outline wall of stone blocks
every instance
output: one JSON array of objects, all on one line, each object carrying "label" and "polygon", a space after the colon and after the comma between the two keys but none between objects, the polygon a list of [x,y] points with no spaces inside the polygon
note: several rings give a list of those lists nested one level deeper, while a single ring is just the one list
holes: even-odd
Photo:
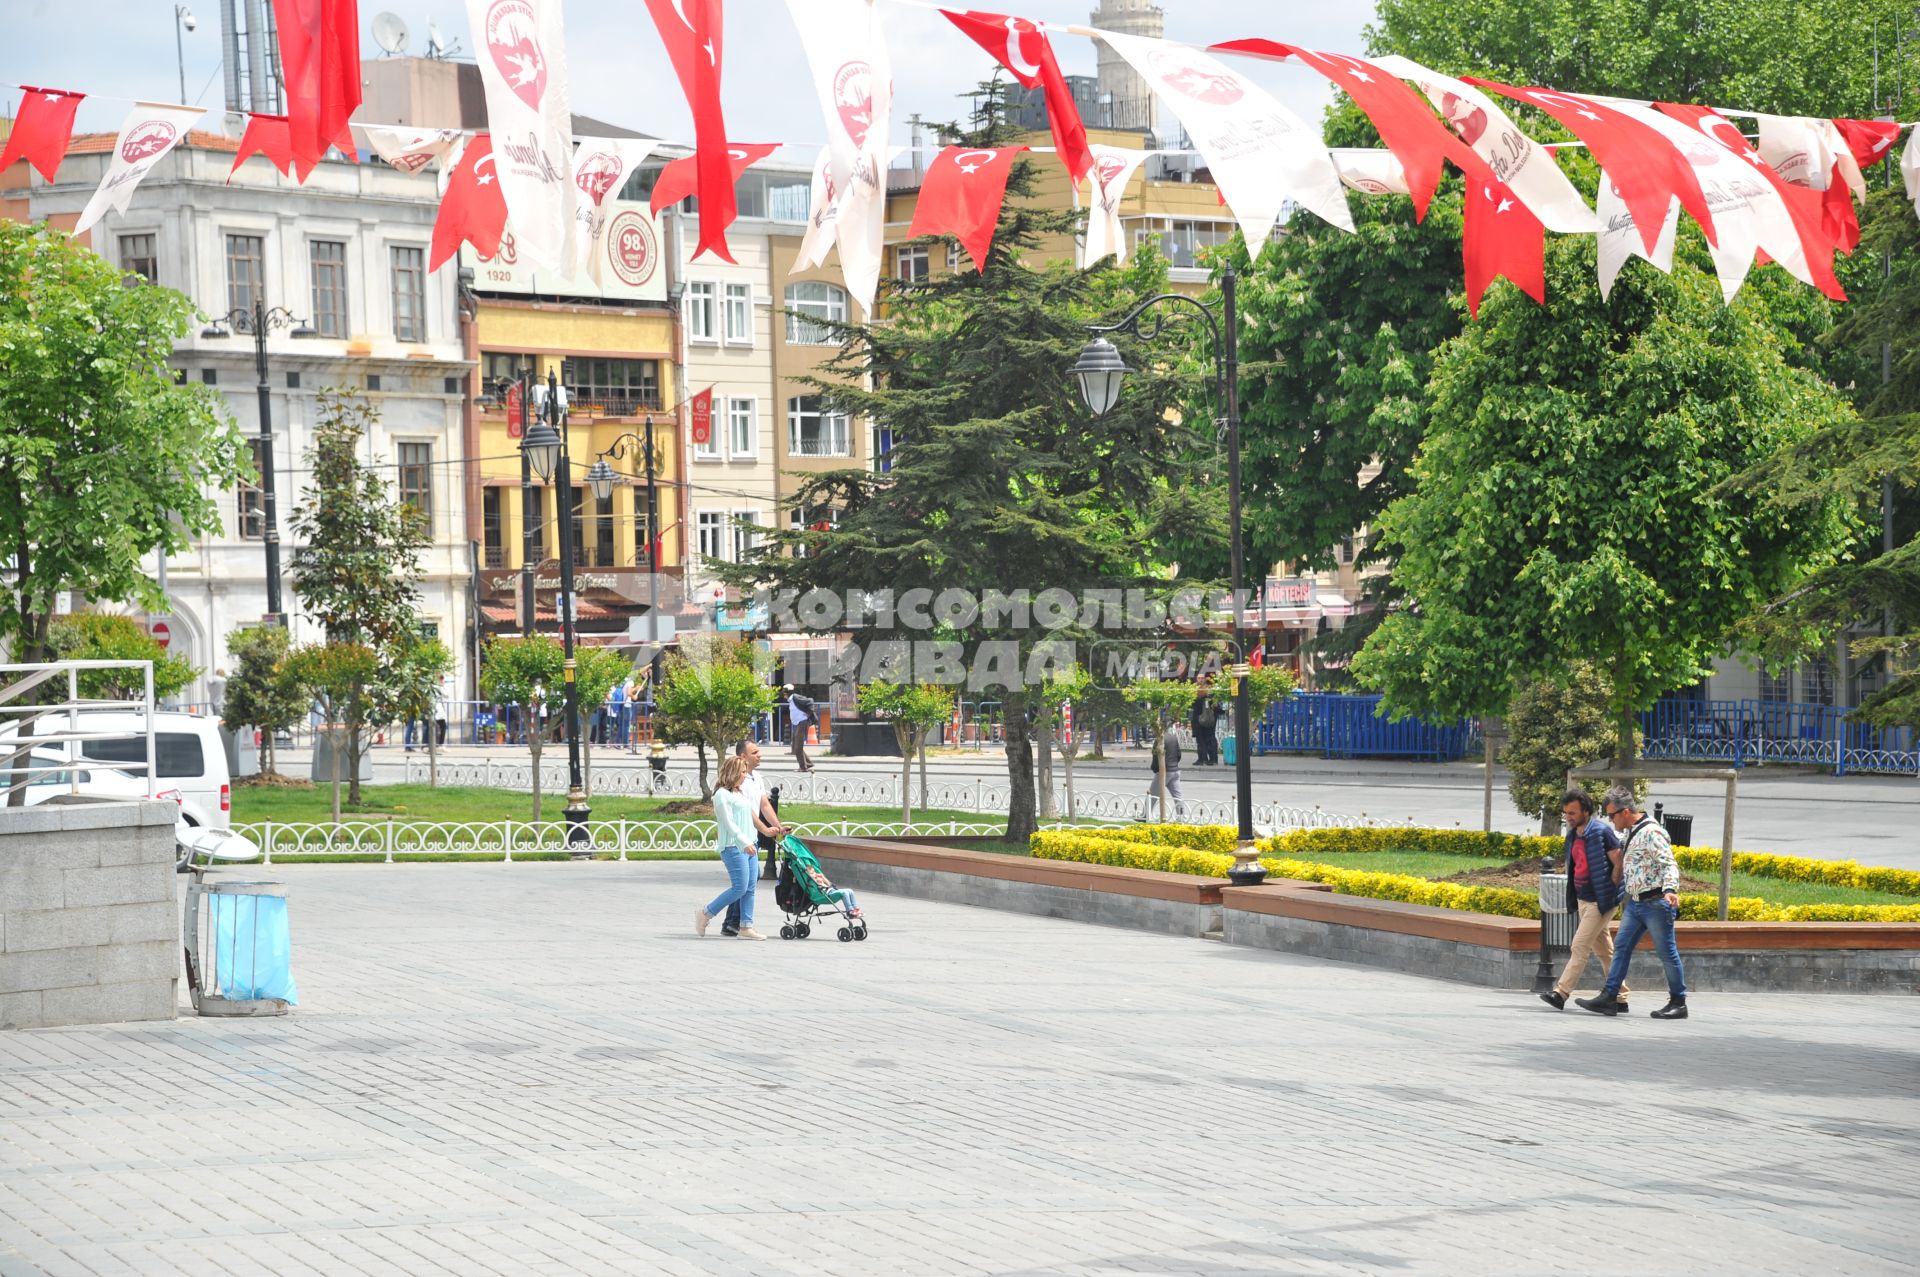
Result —
[{"label": "wall of stone blocks", "polygon": [[1202,936],[1219,928],[1221,909],[1214,907],[969,875],[822,857],[822,869],[837,886],[936,901],[1182,936]]},{"label": "wall of stone blocks", "polygon": [[173,1018],[181,949],[176,901],[174,835],[177,806],[169,801],[123,802],[60,798],[32,808],[0,808],[0,1030]]}]

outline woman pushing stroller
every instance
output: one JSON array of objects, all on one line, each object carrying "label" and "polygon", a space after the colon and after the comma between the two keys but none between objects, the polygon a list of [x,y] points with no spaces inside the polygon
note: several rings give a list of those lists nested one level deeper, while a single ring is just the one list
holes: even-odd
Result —
[{"label": "woman pushing stroller", "polygon": [[736,753],[722,762],[713,796],[714,811],[722,860],[729,876],[729,885],[709,905],[696,911],[695,932],[703,937],[710,923],[736,901],[741,905],[739,938],[758,941],[766,939],[753,925],[758,863],[754,815],[748,798],[740,791],[749,769],[748,760]]}]

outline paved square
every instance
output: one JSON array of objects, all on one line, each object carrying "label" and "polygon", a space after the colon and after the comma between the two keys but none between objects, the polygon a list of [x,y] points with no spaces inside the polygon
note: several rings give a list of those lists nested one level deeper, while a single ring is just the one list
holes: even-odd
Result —
[{"label": "paved square", "polygon": [[135,1025],[0,1034],[0,1274],[750,1274],[1911,1273],[1920,1254],[1920,1010],[1910,998],[1708,995],[1686,1025],[1551,1013],[1534,998],[1221,946],[872,895],[868,943],[696,940],[689,919],[722,882],[714,864],[273,866],[291,894],[302,1008],[287,1019]]}]

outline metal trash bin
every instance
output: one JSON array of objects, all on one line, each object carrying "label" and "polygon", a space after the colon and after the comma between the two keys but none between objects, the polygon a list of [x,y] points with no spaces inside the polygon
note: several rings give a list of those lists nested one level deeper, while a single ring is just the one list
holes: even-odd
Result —
[{"label": "metal trash bin", "polygon": [[1680,847],[1692,847],[1693,815],[1674,812],[1667,812],[1661,822],[1666,829],[1673,845]]},{"label": "metal trash bin", "polygon": [[195,1011],[202,1016],[283,1016],[299,1000],[291,971],[290,934],[284,885],[270,882],[206,881],[205,870],[196,867],[187,889],[183,932],[189,989]]},{"label": "metal trash bin", "polygon": [[1568,875],[1563,872],[1544,872],[1540,874],[1539,897],[1544,943],[1550,948],[1565,950],[1570,948],[1573,935],[1577,927],[1577,912],[1570,909]]}]

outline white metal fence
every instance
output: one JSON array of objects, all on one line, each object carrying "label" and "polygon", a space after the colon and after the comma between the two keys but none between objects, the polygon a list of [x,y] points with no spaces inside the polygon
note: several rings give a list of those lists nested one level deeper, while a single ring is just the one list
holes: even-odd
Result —
[{"label": "white metal fence", "polygon": [[[38,785],[65,785],[73,795],[92,789],[95,773],[138,773],[148,799],[156,795],[157,777],[154,728],[153,664],[145,660],[70,660],[46,663],[0,664],[0,783],[0,802],[8,792]],[[143,690],[138,700],[83,695],[86,674],[111,670],[137,672]],[[121,738],[136,735],[144,741],[143,759],[111,761],[88,758],[87,741]],[[141,732],[87,730],[86,712],[92,710],[132,711],[141,717]],[[48,685],[65,695],[53,700],[46,699]],[[123,786],[107,786],[114,796],[126,796]]]}]

